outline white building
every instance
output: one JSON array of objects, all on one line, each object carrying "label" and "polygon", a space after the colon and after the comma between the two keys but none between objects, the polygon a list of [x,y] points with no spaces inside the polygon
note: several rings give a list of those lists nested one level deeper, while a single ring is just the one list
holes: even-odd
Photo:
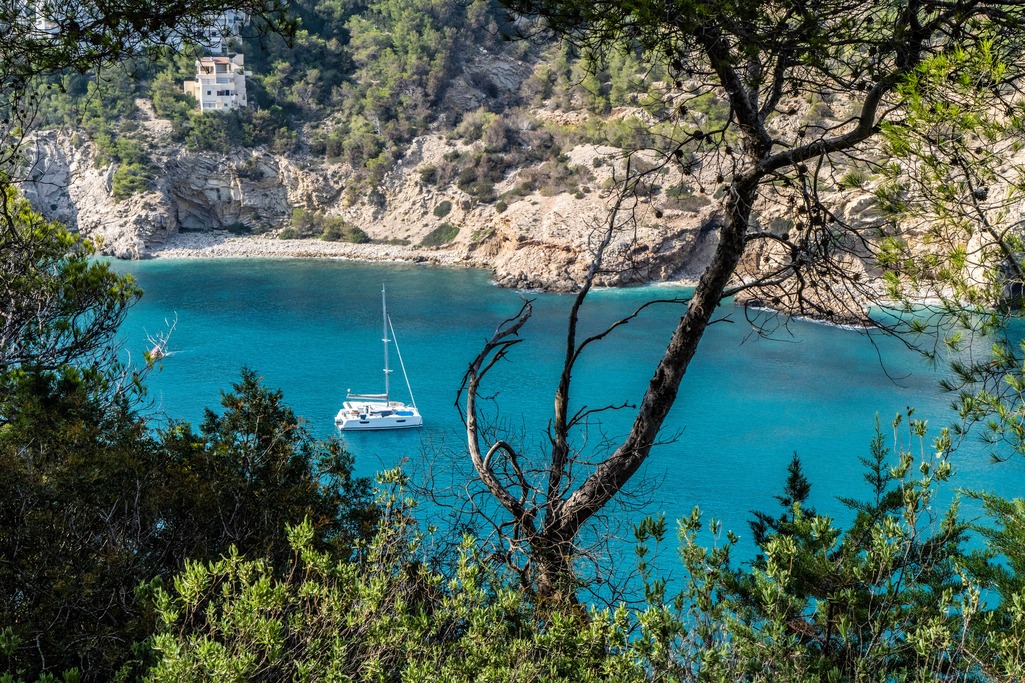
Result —
[{"label": "white building", "polygon": [[[37,0],[19,0],[14,7],[14,20],[22,25],[30,27],[32,32],[38,35],[56,35],[59,31],[59,25],[53,18],[52,12],[56,12],[58,8],[50,8],[44,3]],[[82,11],[88,13],[88,7]]]},{"label": "white building", "polygon": [[203,36],[199,44],[212,54],[220,55],[226,53],[229,42],[240,37],[242,29],[248,21],[248,15],[242,11],[234,10],[227,10],[211,18],[210,23],[203,30]]},{"label": "white building", "polygon": [[47,17],[40,8],[36,11],[33,24],[36,32],[40,34],[57,35],[59,28],[58,24]]},{"label": "white building", "polygon": [[247,73],[244,69],[244,58],[241,53],[231,57],[223,56],[207,56],[196,60],[197,79],[184,81],[184,92],[193,96],[197,101],[199,109],[203,112],[217,110],[230,110],[248,106],[246,94],[246,77]]},{"label": "white building", "polygon": [[[41,0],[15,0],[15,20],[24,25],[31,26],[36,34],[56,35],[60,30],[62,21],[76,15],[80,24],[101,18],[93,4],[76,0],[64,0],[60,2],[45,2]],[[219,13],[207,15],[202,23],[199,36],[194,36],[200,47],[210,53],[220,55],[226,52],[231,41],[240,38],[242,29],[249,21],[249,15],[242,11],[230,9]],[[180,39],[173,37],[168,42],[174,47],[179,48],[183,45]]]}]

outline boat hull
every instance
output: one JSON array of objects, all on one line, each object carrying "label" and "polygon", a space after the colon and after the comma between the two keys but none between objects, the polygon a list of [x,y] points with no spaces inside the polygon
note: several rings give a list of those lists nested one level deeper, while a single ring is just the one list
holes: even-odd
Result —
[{"label": "boat hull", "polygon": [[383,403],[360,403],[344,402],[343,407],[335,417],[335,422],[339,429],[345,431],[364,431],[387,430],[418,428],[422,426],[422,418],[417,409],[399,402]]}]

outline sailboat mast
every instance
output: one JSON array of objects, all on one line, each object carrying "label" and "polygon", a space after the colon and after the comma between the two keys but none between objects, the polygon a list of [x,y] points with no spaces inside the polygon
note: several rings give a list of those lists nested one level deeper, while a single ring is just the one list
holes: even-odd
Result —
[{"label": "sailboat mast", "polygon": [[389,351],[388,346],[389,341],[388,334],[388,320],[386,308],[385,287],[386,286],[382,285],[382,319],[384,359],[385,399],[386,404],[390,404],[389,377],[390,372],[388,362]]}]

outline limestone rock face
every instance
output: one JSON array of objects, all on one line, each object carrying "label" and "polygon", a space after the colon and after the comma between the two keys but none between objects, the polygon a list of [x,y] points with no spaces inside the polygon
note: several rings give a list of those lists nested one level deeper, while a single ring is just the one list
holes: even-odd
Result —
[{"label": "limestone rock face", "polygon": [[103,253],[122,258],[132,259],[141,257],[149,246],[164,242],[169,234],[177,233],[177,223],[163,192],[156,190],[133,196],[117,203],[110,194],[115,167],[97,167],[95,149],[90,143],[77,148],[67,139],[50,133],[37,138],[31,152],[29,179],[22,186],[22,191],[32,204],[46,217],[60,221],[96,241]]},{"label": "limestone rock face", "polygon": [[[719,200],[713,193],[724,181],[713,157],[680,165],[638,152],[630,162],[632,172],[645,168],[636,196],[618,197],[627,166],[620,149],[585,144],[545,157],[547,141],[542,135],[524,136],[505,147],[453,140],[434,133],[416,137],[376,187],[365,188],[362,171],[299,153],[284,156],[261,149],[239,149],[226,154],[192,152],[173,141],[171,123],[157,119],[148,101],[137,100],[137,119],[156,175],[146,192],[117,201],[111,193],[118,167],[102,159],[93,143],[55,132],[39,133],[31,147],[22,191],[39,211],[94,239],[104,253],[124,258],[144,258],[153,254],[205,253],[198,243],[221,242],[220,256],[255,254],[413,260],[489,268],[499,285],[573,292],[586,277],[599,250],[604,256],[595,284],[613,286],[669,280],[696,280],[710,262],[718,242]],[[752,237],[733,282],[750,286],[737,298],[801,315],[826,316],[825,309],[845,309],[855,319],[864,301],[878,297],[881,275],[863,244],[826,240],[818,248],[840,249],[843,258],[832,260],[859,283],[853,292],[827,278],[815,278],[821,289],[803,301],[792,294],[809,292],[792,274],[762,282],[766,273],[787,273],[794,264],[814,264],[812,233],[811,209],[779,193],[752,206]],[[466,59],[459,75],[446,89],[439,119],[505,103],[516,104],[530,73],[529,64],[482,50]],[[885,223],[868,177],[859,185],[828,183],[818,189],[833,221],[871,233]],[[369,234],[371,245],[275,239],[297,208],[339,218]],[[588,115],[554,106],[535,108],[507,125],[525,133],[540,124],[581,125]],[[499,181],[492,172],[476,183],[458,179],[471,165],[507,151],[512,160]],[[616,107],[607,118],[650,121],[638,107]],[[927,234],[904,233],[912,249],[929,250]],[[1020,151],[1000,172],[1025,165],[1025,151]],[[969,248],[974,254],[983,248],[981,231]],[[247,245],[229,235],[256,234]],[[968,276],[982,282],[988,276],[981,268]],[[830,170],[839,179],[845,167]],[[1025,216],[1023,204],[1014,220]],[[994,197],[1007,188],[993,187]]]},{"label": "limestone rock face", "polygon": [[266,153],[242,151],[227,155],[190,153],[179,146],[155,147],[151,153],[159,174],[149,191],[117,201],[111,191],[116,164],[98,165],[96,148],[90,143],[75,145],[70,139],[51,132],[38,136],[33,146],[30,172],[21,189],[34,206],[47,217],[61,221],[85,235],[99,240],[102,252],[121,258],[139,258],[180,232],[232,229],[237,232],[262,232],[279,228],[289,218],[293,205],[310,202],[319,203],[338,194],[323,177],[296,169],[291,163]]},{"label": "limestone rock face", "polygon": [[71,198],[71,184],[77,172],[77,168],[73,171],[71,167],[72,147],[68,139],[59,137],[55,132],[49,132],[35,137],[26,153],[29,159],[25,182],[22,183],[20,189],[36,210],[53,220],[58,220],[73,229],[77,228],[78,208]]},{"label": "limestone rock face", "polygon": [[450,83],[447,89],[443,108],[447,111],[470,111],[489,103],[493,103],[514,97],[531,73],[531,67],[524,62],[499,55],[493,55],[479,47],[479,52],[475,57],[464,64],[461,74]]},{"label": "limestone rock face", "polygon": [[279,163],[271,155],[242,152],[220,157],[204,154],[191,154],[178,150],[177,155],[169,160],[165,168],[164,191],[174,211],[179,231],[204,231],[241,225],[250,230],[263,231],[275,228],[290,212],[288,191],[279,174]]},{"label": "limestone rock face", "polygon": [[[495,271],[497,283],[507,287],[569,291],[574,291],[584,279],[604,238],[608,210],[602,201],[597,204],[565,194],[545,200],[527,199],[513,204],[489,226],[489,236],[479,243],[470,246],[470,259]],[[644,225],[617,233],[604,248],[604,267],[595,279],[598,286],[618,286],[681,279],[694,279],[706,265],[714,244],[709,240],[712,233],[704,229],[702,221],[691,219],[674,225],[664,223]]]},{"label": "limestone rock face", "polygon": [[[466,147],[434,135],[418,137],[376,191],[353,200],[343,192],[353,173],[344,167],[243,149],[227,155],[191,152],[166,140],[149,151],[159,172],[149,191],[117,202],[110,193],[116,165],[99,165],[95,146],[47,132],[36,139],[31,173],[22,190],[38,210],[97,240],[102,252],[121,258],[143,258],[177,240],[179,233],[264,233],[268,236],[287,225],[292,211],[298,207],[340,217],[364,230],[375,243],[402,245],[410,258],[491,268],[503,286],[569,291],[579,287],[604,236],[614,195],[598,188],[608,186],[616,165],[613,149],[585,146],[569,151],[570,163],[595,169],[586,192],[513,192],[529,169],[517,169],[494,190],[506,200],[483,203],[452,185],[434,186],[424,181],[424,170],[441,164],[446,154]],[[605,266],[596,283],[611,286],[698,276],[715,246],[712,212],[656,211],[642,198],[620,214],[618,226],[605,248]],[[438,247],[421,244],[439,229],[456,230],[455,237]],[[379,258],[378,250],[366,248],[366,258]]]}]

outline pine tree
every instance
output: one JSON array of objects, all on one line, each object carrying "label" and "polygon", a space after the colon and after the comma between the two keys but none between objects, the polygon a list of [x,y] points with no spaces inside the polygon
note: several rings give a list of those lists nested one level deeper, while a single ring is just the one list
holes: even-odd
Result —
[{"label": "pine tree", "polygon": [[791,532],[797,513],[794,506],[807,516],[815,516],[814,508],[804,506],[811,492],[811,484],[803,473],[799,456],[795,451],[787,468],[787,477],[782,493],[774,496],[784,510],[775,518],[770,512],[751,511],[755,518],[749,522],[755,544],[763,548],[770,535]]}]

